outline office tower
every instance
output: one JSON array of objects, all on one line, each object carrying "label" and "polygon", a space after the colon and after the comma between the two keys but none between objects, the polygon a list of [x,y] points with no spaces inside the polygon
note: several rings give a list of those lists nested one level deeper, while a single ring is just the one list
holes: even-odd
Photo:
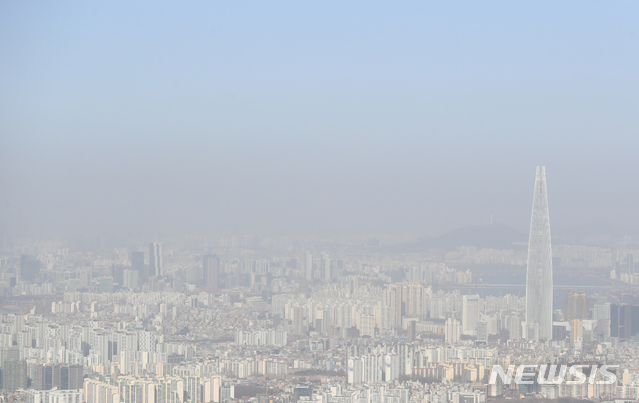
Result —
[{"label": "office tower", "polygon": [[633,254],[627,254],[627,270],[629,275],[634,275],[634,258]]},{"label": "office tower", "polygon": [[633,305],[623,304],[621,305],[611,305],[611,309],[616,308],[616,314],[614,315],[616,318],[616,329],[612,330],[612,320],[611,323],[611,337],[618,337],[624,339],[629,339],[633,334],[632,329],[633,309]]},{"label": "office tower", "polygon": [[26,389],[28,380],[27,375],[27,365],[25,360],[18,360],[13,359],[9,360],[4,360],[2,364],[2,371],[3,389],[9,392],[13,392],[19,389]]},{"label": "office tower", "polygon": [[570,321],[576,319],[588,319],[589,313],[587,295],[582,291],[570,291],[567,296],[564,307],[564,321]]},{"label": "office tower", "polygon": [[313,264],[312,255],[309,250],[306,252],[305,267],[305,278],[308,282],[312,282],[313,280]]},{"label": "office tower", "polygon": [[160,277],[164,276],[162,261],[162,256],[161,243],[154,242],[149,244],[149,258],[150,274],[154,276]]},{"label": "office tower", "polygon": [[202,268],[205,285],[213,288],[214,289],[220,289],[220,283],[219,279],[220,275],[220,262],[218,256],[214,255],[205,255],[203,258],[203,264]]},{"label": "office tower", "polygon": [[526,320],[529,329],[537,329],[526,336],[530,339],[538,339],[552,340],[553,286],[552,253],[547,192],[545,167],[541,166],[536,168],[536,175],[530,228],[526,284]]},{"label": "office tower", "polygon": [[617,304],[609,304],[610,310],[610,337],[621,337],[620,330],[621,326],[620,324],[622,320],[621,315],[621,306]]},{"label": "office tower", "polygon": [[639,334],[639,306],[636,306],[628,304],[610,304],[610,337],[616,337],[624,339],[629,339],[638,334]]},{"label": "office tower", "polygon": [[593,318],[596,322],[596,337],[598,341],[604,341],[608,340],[611,336],[611,304],[606,302],[600,302],[594,304],[593,309]]},{"label": "office tower", "polygon": [[610,320],[611,316],[610,315],[611,312],[610,307],[611,303],[595,303],[593,309],[593,319],[596,320]]},{"label": "office tower", "polygon": [[473,335],[476,330],[477,322],[479,321],[480,307],[480,301],[478,295],[464,295],[462,301],[462,330],[463,334],[469,335]]},{"label": "office tower", "polygon": [[332,268],[331,259],[326,253],[322,254],[322,273],[324,278],[324,282],[330,283],[332,279]]}]

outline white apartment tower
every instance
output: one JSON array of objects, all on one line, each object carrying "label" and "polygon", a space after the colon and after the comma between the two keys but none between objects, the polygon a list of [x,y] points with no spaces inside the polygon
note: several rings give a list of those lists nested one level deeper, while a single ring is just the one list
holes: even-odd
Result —
[{"label": "white apartment tower", "polygon": [[149,244],[149,258],[150,274],[154,276],[160,277],[164,276],[163,266],[162,261],[162,256],[161,243],[154,242]]},{"label": "white apartment tower", "polygon": [[312,282],[313,280],[313,262],[312,255],[310,251],[306,251],[305,266],[305,277],[308,282]]}]

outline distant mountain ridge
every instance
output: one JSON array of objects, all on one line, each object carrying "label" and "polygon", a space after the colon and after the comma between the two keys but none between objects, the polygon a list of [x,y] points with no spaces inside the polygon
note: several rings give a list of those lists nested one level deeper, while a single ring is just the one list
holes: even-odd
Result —
[{"label": "distant mountain ridge", "polygon": [[574,244],[579,244],[595,246],[617,247],[633,245],[639,245],[639,228],[632,223],[617,224],[602,220],[598,220],[571,227],[555,229],[553,231],[553,240],[559,243]]},{"label": "distant mountain ridge", "polygon": [[479,225],[463,227],[444,234],[440,236],[426,238],[418,241],[397,245],[390,248],[394,251],[407,253],[420,252],[435,249],[446,251],[454,250],[461,246],[475,246],[479,248],[512,249],[521,247],[518,243],[526,243],[528,240],[528,236],[513,228],[500,224],[493,224],[489,225]]}]

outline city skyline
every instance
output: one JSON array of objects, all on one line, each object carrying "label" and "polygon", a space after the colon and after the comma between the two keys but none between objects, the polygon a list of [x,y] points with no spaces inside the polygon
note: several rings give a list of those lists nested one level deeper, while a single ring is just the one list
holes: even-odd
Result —
[{"label": "city skyline", "polygon": [[[188,2],[37,2],[0,0],[0,398],[0,402],[33,403],[639,403],[639,188],[634,177],[639,170],[639,51],[639,2],[519,1],[463,2],[218,2],[195,0]],[[551,236],[549,191],[553,216]]]}]

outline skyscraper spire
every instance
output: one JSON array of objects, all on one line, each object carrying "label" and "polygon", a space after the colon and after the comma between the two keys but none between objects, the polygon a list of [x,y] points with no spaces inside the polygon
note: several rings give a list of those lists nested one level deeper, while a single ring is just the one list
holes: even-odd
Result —
[{"label": "skyscraper spire", "polygon": [[526,291],[526,319],[528,339],[552,339],[553,285],[552,252],[546,180],[545,167],[541,166],[536,168],[536,175],[530,229],[527,266]]}]

